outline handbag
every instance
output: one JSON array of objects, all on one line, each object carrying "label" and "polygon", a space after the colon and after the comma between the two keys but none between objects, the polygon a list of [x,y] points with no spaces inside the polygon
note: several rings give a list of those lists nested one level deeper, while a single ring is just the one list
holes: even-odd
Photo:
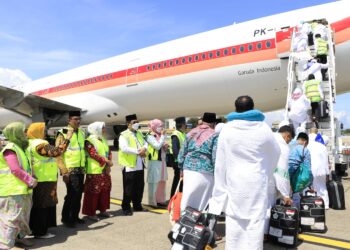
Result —
[{"label": "handbag", "polygon": [[173,225],[180,219],[181,215],[181,203],[182,195],[183,179],[181,178],[176,189],[175,193],[171,199],[169,201],[168,206],[168,210],[170,218],[170,223]]},{"label": "handbag", "polygon": [[305,165],[304,160],[305,157],[304,152],[305,147],[304,147],[302,155],[300,164],[295,174],[292,176],[291,181],[291,186],[294,194],[300,192],[310,185],[311,179],[311,169]]}]

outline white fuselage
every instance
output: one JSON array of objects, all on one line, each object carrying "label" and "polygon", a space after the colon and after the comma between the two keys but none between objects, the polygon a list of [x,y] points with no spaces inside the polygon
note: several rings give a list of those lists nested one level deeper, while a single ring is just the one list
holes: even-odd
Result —
[{"label": "white fuselage", "polygon": [[[235,97],[248,94],[254,98],[256,108],[266,111],[276,110],[283,107],[286,101],[287,85],[287,66],[288,60],[279,58],[278,51],[280,44],[276,38],[276,34],[282,27],[295,27],[302,21],[325,18],[330,24],[341,23],[335,31],[336,51],[337,93],[350,92],[350,72],[348,68],[350,61],[350,23],[348,11],[350,4],[347,0],[331,3],[284,13],[229,26],[164,43],[124,54],[37,80],[22,86],[22,90],[74,106],[86,111],[82,122],[86,124],[96,121],[104,121],[108,124],[122,123],[126,114],[136,113],[140,119],[171,118],[178,116],[200,116],[204,111],[224,114],[233,111]],[[1,110],[2,116],[10,111]],[[0,127],[9,121],[1,121]],[[209,58],[209,53],[213,53],[213,58]],[[181,63],[184,57],[187,62]],[[231,53],[234,47],[236,53]],[[203,53],[207,56],[201,59]],[[178,59],[180,64],[175,65]]]}]

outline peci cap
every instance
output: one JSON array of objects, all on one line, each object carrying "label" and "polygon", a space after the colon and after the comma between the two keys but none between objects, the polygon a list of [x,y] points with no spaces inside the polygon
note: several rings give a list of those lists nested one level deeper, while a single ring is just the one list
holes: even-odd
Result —
[{"label": "peci cap", "polygon": [[81,112],[79,111],[69,111],[68,117],[69,115],[69,117],[78,116],[80,117],[81,116]]},{"label": "peci cap", "polygon": [[205,112],[203,115],[203,119],[202,117],[203,122],[210,123],[215,123],[216,121],[216,113]]},{"label": "peci cap", "polygon": [[130,114],[132,115],[127,115],[125,118],[127,123],[128,122],[129,122],[133,120],[137,120],[137,118],[136,114]]},{"label": "peci cap", "polygon": [[175,120],[176,124],[186,124],[186,118],[184,117],[179,117],[175,118]]}]

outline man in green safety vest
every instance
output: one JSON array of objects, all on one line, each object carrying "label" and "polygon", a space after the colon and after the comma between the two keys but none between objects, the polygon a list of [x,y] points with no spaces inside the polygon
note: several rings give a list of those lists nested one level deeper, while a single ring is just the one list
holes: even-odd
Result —
[{"label": "man in green safety vest", "polygon": [[63,155],[63,163],[58,163],[65,165],[59,167],[63,176],[63,179],[66,185],[67,191],[62,211],[62,222],[68,227],[74,227],[76,223],[83,224],[86,222],[78,217],[80,211],[82,194],[84,189],[85,162],[86,158],[84,145],[85,141],[85,132],[79,128],[80,126],[81,116],[80,111],[71,111],[69,113],[68,126],[58,131],[55,145],[59,146],[67,137],[68,130],[73,130],[73,134],[70,140],[70,143],[67,149]]},{"label": "man in green safety vest", "polygon": [[[327,62],[327,58],[328,54],[329,46],[327,41],[321,37],[321,34],[316,34],[315,37],[316,58],[318,58],[320,63],[322,64],[326,64]],[[325,79],[325,74],[326,76],[327,69],[321,69],[321,71],[323,79]]]},{"label": "man in green safety vest", "polygon": [[177,158],[182,145],[185,140],[186,136],[185,132],[187,127],[186,124],[186,118],[184,117],[177,117],[176,119],[175,117],[176,126],[176,130],[172,133],[171,138],[171,142],[169,150],[170,155],[173,160],[171,160],[171,164],[174,170],[174,176],[172,184],[170,198],[173,196],[176,190],[180,177],[180,170],[178,166],[178,163]]},{"label": "man in green safety vest", "polygon": [[312,73],[308,76],[308,80],[304,82],[303,87],[304,93],[309,100],[311,104],[312,112],[312,117],[313,121],[317,124],[315,125],[318,126],[316,116],[315,117],[317,108],[318,110],[319,102],[324,98],[322,89],[320,83],[320,81],[316,80],[315,81],[315,77]]},{"label": "man in green safety vest", "polygon": [[[131,216],[135,210],[135,212],[144,211],[142,204],[142,200],[144,188],[144,173],[145,163],[144,161],[147,153],[148,145],[139,129],[139,123],[136,114],[126,116],[126,121],[128,128],[120,134],[119,141],[118,161],[119,165],[123,167],[122,175],[123,177],[123,195],[122,208],[124,216]],[[133,205],[133,212],[130,205],[132,200]]]}]

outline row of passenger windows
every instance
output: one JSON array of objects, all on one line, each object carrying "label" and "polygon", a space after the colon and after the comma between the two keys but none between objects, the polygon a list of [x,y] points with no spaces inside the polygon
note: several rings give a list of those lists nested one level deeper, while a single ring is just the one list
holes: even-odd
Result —
[{"label": "row of passenger windows", "polygon": [[66,84],[56,87],[54,87],[55,91],[58,91],[70,88],[84,85],[94,83],[101,81],[110,80],[112,79],[112,74],[106,74],[108,75],[104,75],[95,77],[88,79],[75,82]]},{"label": "row of passenger windows", "polygon": [[[194,55],[185,57],[178,59],[173,59],[168,61],[160,62],[155,64],[147,65],[146,68],[147,71],[153,70],[161,68],[170,67],[177,65],[194,62],[201,60],[210,59],[214,58],[214,54],[217,58],[223,56],[233,55],[237,53],[237,48],[241,54],[242,53],[247,49],[247,51],[252,51],[254,47],[254,45],[252,44],[248,44],[248,46],[242,45],[238,47],[234,47],[221,50],[218,50],[214,52],[207,52],[201,53]],[[260,42],[256,44],[256,49],[258,50],[262,49],[263,44],[264,43]],[[266,48],[270,48],[272,44],[271,45],[271,41],[267,41],[266,40],[265,45]]]}]

